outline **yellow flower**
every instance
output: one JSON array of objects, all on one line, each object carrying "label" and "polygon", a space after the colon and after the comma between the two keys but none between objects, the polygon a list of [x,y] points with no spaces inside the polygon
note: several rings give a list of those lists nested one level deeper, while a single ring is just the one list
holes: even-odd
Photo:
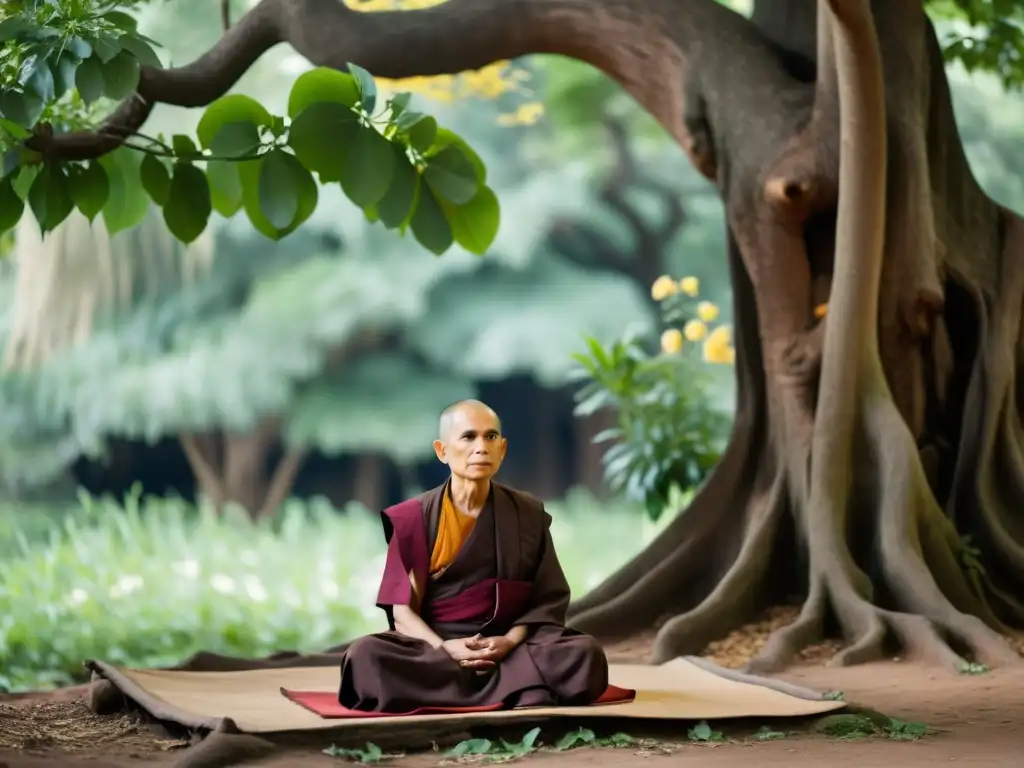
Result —
[{"label": "yellow flower", "polygon": [[696,296],[699,291],[699,282],[698,278],[692,276],[688,276],[681,279],[679,283],[679,287],[682,292],[692,297]]},{"label": "yellow flower", "polygon": [[703,345],[703,358],[706,362],[714,364],[732,364],[735,359],[735,350],[731,344],[731,328],[727,326],[719,326],[709,334]]},{"label": "yellow flower", "polygon": [[713,322],[719,315],[719,309],[714,303],[707,301],[701,301],[697,307],[697,313],[699,318],[706,323]]},{"label": "yellow flower", "polygon": [[712,364],[721,364],[730,365],[735,363],[735,350],[732,346],[719,349],[712,352],[705,346],[704,355],[705,362]]},{"label": "yellow flower", "polygon": [[690,320],[684,325],[683,332],[686,340],[693,342],[700,341],[707,333],[707,327],[701,320]]},{"label": "yellow flower", "polygon": [[656,301],[663,301],[673,295],[677,292],[677,287],[675,282],[669,275],[664,275],[655,280],[651,287],[651,297]]},{"label": "yellow flower", "polygon": [[677,329],[667,329],[661,336],[661,349],[666,354],[677,354],[682,350],[684,339],[682,332]]},{"label": "yellow flower", "polygon": [[825,317],[827,313],[827,303],[823,303],[818,305],[814,308],[814,315],[817,319],[821,319]]}]

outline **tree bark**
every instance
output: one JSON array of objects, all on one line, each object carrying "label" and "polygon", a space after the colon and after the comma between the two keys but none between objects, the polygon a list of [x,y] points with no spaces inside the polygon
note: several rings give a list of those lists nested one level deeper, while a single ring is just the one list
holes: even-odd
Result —
[{"label": "tree bark", "polygon": [[366,454],[358,457],[355,462],[353,498],[363,504],[368,510],[375,511],[382,509],[385,505],[385,472],[387,468],[386,458],[377,454]]},{"label": "tree bark", "polygon": [[208,498],[219,515],[228,503],[239,504],[254,520],[272,516],[288,496],[306,455],[306,450],[289,449],[271,472],[267,471],[268,458],[280,435],[280,419],[267,418],[251,431],[243,434],[222,433],[200,436],[183,432],[179,438],[200,490]]},{"label": "tree bark", "polygon": [[[68,159],[93,158],[115,147],[140,126],[156,102],[198,107],[222,95],[265,50],[285,40],[314,64],[342,68],[350,60],[385,78],[453,73],[529,53],[557,53],[587,61],[616,79],[667,129],[702,174],[715,183],[725,204],[736,341],[737,413],[729,445],[695,500],[647,549],[570,608],[572,624],[606,639],[659,624],[654,660],[697,652],[774,600],[795,591],[806,600],[798,620],[771,639],[755,667],[778,668],[834,621],[847,643],[837,660],[849,664],[879,655],[890,637],[911,653],[959,666],[967,656],[991,664],[1018,661],[997,632],[1024,622],[1024,439],[1020,413],[1024,279],[1024,221],[990,201],[971,174],[957,131],[939,45],[919,0],[871,0],[837,0],[818,13],[813,0],[760,0],[750,21],[709,0],[456,0],[412,13],[358,13],[333,0],[264,0],[237,21],[209,53],[188,66],[166,70],[144,68],[138,91],[100,132],[35,136],[34,148]],[[813,307],[829,300],[828,318],[817,318]],[[969,535],[980,551],[978,558],[962,542]]]}]

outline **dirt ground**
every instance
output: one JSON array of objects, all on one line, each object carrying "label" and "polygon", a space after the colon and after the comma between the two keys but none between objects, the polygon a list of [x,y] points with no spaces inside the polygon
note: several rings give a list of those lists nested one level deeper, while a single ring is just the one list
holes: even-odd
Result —
[{"label": "dirt ground", "polygon": [[[724,722],[711,725],[724,734],[724,741],[698,745],[687,740],[685,725],[674,731],[631,729],[627,732],[639,742],[624,748],[576,749],[565,752],[537,751],[520,760],[537,768],[583,768],[598,761],[604,768],[632,768],[639,765],[702,766],[714,758],[716,768],[745,768],[755,759],[759,768],[824,765],[841,759],[862,768],[924,767],[940,763],[978,767],[1019,765],[1024,738],[1024,668],[966,675],[895,660],[849,668],[832,668],[823,663],[836,649],[828,644],[809,649],[796,667],[778,677],[820,690],[844,691],[846,700],[910,723],[924,723],[931,730],[925,737],[905,742],[883,737],[844,739],[821,735],[810,722]],[[48,766],[131,768],[154,765],[172,766],[181,756],[185,742],[171,740],[126,717],[98,717],[87,710],[80,687],[47,695],[0,699],[0,768]],[[708,648],[705,656],[724,666],[738,667],[759,649],[771,629],[792,619],[789,609],[776,609],[763,621],[747,627]],[[280,768],[287,766],[338,766],[340,761],[322,754],[318,749],[280,751],[246,765]],[[426,768],[453,763],[441,750],[388,759],[388,768]],[[616,662],[646,662],[651,639],[643,637],[609,648],[609,657]],[[764,725],[786,732],[786,738],[759,742],[753,734]]]}]

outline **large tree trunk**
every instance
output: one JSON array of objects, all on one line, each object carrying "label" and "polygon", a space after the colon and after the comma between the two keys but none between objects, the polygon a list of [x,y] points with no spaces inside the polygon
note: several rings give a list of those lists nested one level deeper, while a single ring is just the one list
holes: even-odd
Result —
[{"label": "large tree trunk", "polygon": [[[802,100],[796,86],[775,87],[774,96],[791,117],[738,105],[739,89],[709,82],[703,119],[690,123],[707,133],[689,144],[713,147],[730,226],[740,388],[736,426],[724,460],[686,513],[643,553],[572,608],[573,624],[603,636],[618,636],[669,615],[655,642],[655,660],[695,652],[795,586],[806,598],[798,620],[771,639],[753,667],[776,669],[824,633],[830,616],[848,643],[835,661],[852,663],[880,657],[894,638],[907,654],[961,665],[960,652],[992,665],[1018,660],[996,631],[1021,623],[1024,613],[1010,594],[1024,582],[1021,530],[1009,513],[1024,501],[1013,373],[1021,320],[1021,221],[988,201],[971,175],[957,135],[939,46],[918,1],[877,0],[872,17],[867,0],[831,0],[815,26],[811,2],[761,2],[755,20],[791,18],[772,40],[791,53],[779,60],[800,76],[799,56],[815,51],[816,77]],[[789,135],[744,141],[738,122],[757,113],[757,125],[793,126],[794,104],[803,124]],[[984,573],[964,566],[962,534],[983,542]],[[812,318],[822,285],[831,287],[827,322]],[[807,34],[816,28],[816,47],[808,46]],[[938,479],[951,472],[953,489]]]},{"label": "large tree trunk", "polygon": [[[697,652],[772,601],[795,592],[806,599],[800,618],[768,644],[757,666],[777,667],[825,630],[829,616],[848,642],[838,661],[856,662],[880,655],[887,637],[901,641],[906,651],[957,664],[967,655],[990,664],[1018,660],[997,632],[1024,622],[1024,451],[1017,376],[1024,353],[1024,221],[990,201],[972,177],[957,131],[938,42],[918,0],[870,0],[834,0],[818,15],[815,0],[759,0],[751,21],[710,0],[455,0],[413,13],[358,13],[333,0],[263,0],[207,55],[182,69],[144,70],[137,97],[126,101],[102,133],[34,138],[36,147],[70,159],[107,152],[142,123],[155,102],[199,106],[223,94],[265,50],[284,40],[315,64],[343,68],[349,60],[388,78],[457,72],[529,53],[559,53],[593,63],[621,83],[662,124],[719,190],[726,209],[736,342],[737,412],[730,445],[693,503],[646,550],[570,608],[573,625],[608,639],[661,623],[654,660]],[[814,317],[815,304],[831,299],[827,320]],[[962,540],[968,535],[980,550],[981,568]]]}]

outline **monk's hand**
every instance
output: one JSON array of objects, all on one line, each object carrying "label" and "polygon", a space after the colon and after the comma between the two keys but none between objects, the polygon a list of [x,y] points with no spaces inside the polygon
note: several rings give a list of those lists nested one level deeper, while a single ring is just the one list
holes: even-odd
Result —
[{"label": "monk's hand", "polygon": [[492,669],[496,666],[496,662],[492,659],[490,650],[477,648],[470,646],[477,638],[454,638],[443,642],[441,648],[462,667],[468,669],[484,671]]},{"label": "monk's hand", "polygon": [[517,645],[514,641],[507,637],[502,635],[491,637],[482,637],[478,635],[467,640],[467,646],[471,649],[484,651],[488,653],[487,658],[493,662],[498,663],[508,656]]}]

